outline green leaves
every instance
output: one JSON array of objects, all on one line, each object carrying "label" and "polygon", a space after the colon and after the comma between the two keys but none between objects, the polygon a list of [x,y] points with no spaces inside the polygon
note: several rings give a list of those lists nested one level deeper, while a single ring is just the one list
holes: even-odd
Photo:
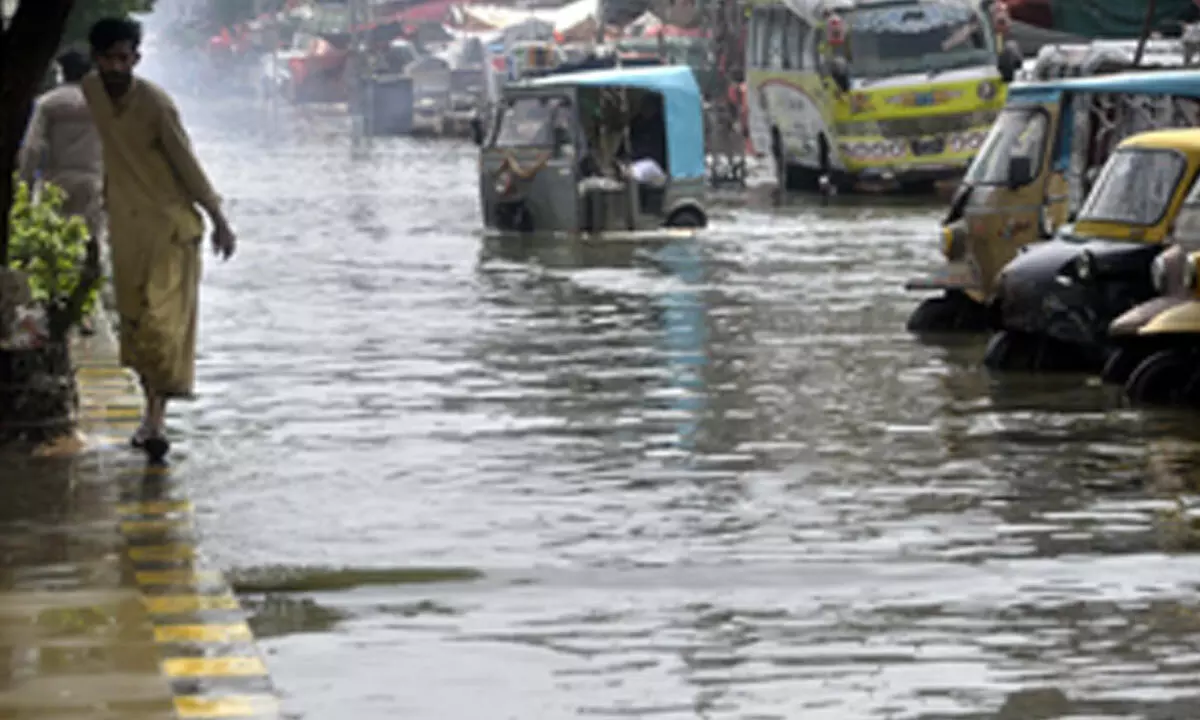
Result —
[{"label": "green leaves", "polygon": [[73,326],[93,311],[98,295],[98,288],[92,287],[78,310],[71,309],[71,297],[84,280],[90,239],[86,223],[78,216],[64,217],[61,208],[65,197],[63,191],[53,184],[45,183],[36,201],[29,186],[18,178],[10,218],[9,266],[28,275],[34,300],[42,305],[51,317],[68,312],[78,317],[60,318],[64,327]]}]

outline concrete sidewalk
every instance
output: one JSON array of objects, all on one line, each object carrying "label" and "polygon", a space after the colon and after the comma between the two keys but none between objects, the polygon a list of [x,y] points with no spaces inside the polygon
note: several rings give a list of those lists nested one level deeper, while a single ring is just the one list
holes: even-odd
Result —
[{"label": "concrete sidewalk", "polygon": [[148,468],[143,457],[126,444],[140,417],[141,394],[128,372],[116,367],[113,338],[103,335],[78,344],[76,352],[82,401],[82,428],[89,441],[87,451],[70,459],[4,457],[0,462],[0,718],[16,720],[145,720],[165,718],[279,718],[277,697],[239,605],[220,573],[206,569],[195,544],[191,507],[169,468]]}]

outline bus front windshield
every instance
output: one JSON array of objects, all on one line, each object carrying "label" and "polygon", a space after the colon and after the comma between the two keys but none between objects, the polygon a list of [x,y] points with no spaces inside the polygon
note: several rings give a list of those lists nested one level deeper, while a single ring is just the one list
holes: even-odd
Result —
[{"label": "bus front windshield", "polygon": [[922,72],[936,73],[957,68],[992,64],[996,58],[992,26],[982,14],[965,3],[942,0],[924,0],[859,9],[847,16],[849,58],[852,72],[856,77],[881,77],[898,74]]}]

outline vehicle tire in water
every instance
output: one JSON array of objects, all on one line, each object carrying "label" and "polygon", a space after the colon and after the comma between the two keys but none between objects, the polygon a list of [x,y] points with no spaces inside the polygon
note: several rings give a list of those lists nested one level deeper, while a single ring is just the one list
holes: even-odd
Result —
[{"label": "vehicle tire in water", "polygon": [[990,338],[984,354],[984,365],[992,370],[1011,371],[1035,371],[1041,363],[1042,347],[1041,338],[1031,334],[1001,330]]},{"label": "vehicle tire in water", "polygon": [[906,324],[907,330],[913,333],[975,332],[984,332],[987,328],[986,309],[961,292],[955,291],[948,291],[941,296],[929,298],[922,302],[910,316]]},{"label": "vehicle tire in water", "polygon": [[1148,354],[1144,351],[1131,348],[1120,348],[1110,353],[1101,372],[1101,379],[1105,384],[1125,385],[1139,365],[1147,358]]},{"label": "vehicle tire in water", "polygon": [[1140,363],[1132,373],[1125,385],[1126,394],[1134,403],[1153,405],[1172,405],[1187,400],[1189,385],[1194,387],[1197,371],[1196,358],[1191,354],[1175,350],[1165,350],[1153,354]]},{"label": "vehicle tire in water", "polygon": [[666,227],[675,228],[703,228],[706,224],[704,217],[697,211],[691,208],[687,208],[676,211],[670,216],[665,224]]}]

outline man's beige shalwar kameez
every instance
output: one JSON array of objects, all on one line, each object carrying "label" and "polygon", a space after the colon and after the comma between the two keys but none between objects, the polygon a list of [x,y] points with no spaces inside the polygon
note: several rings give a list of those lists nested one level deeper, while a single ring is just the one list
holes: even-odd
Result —
[{"label": "man's beige shalwar kameez", "polygon": [[196,206],[216,208],[220,201],[196,158],[173,101],[158,86],[137,77],[123,97],[113,101],[96,72],[83,79],[82,86],[104,145],[105,193],[117,309],[120,320],[121,362],[139,374],[147,389],[163,397],[191,397],[193,390],[199,283],[201,269],[200,244],[205,227]]}]

